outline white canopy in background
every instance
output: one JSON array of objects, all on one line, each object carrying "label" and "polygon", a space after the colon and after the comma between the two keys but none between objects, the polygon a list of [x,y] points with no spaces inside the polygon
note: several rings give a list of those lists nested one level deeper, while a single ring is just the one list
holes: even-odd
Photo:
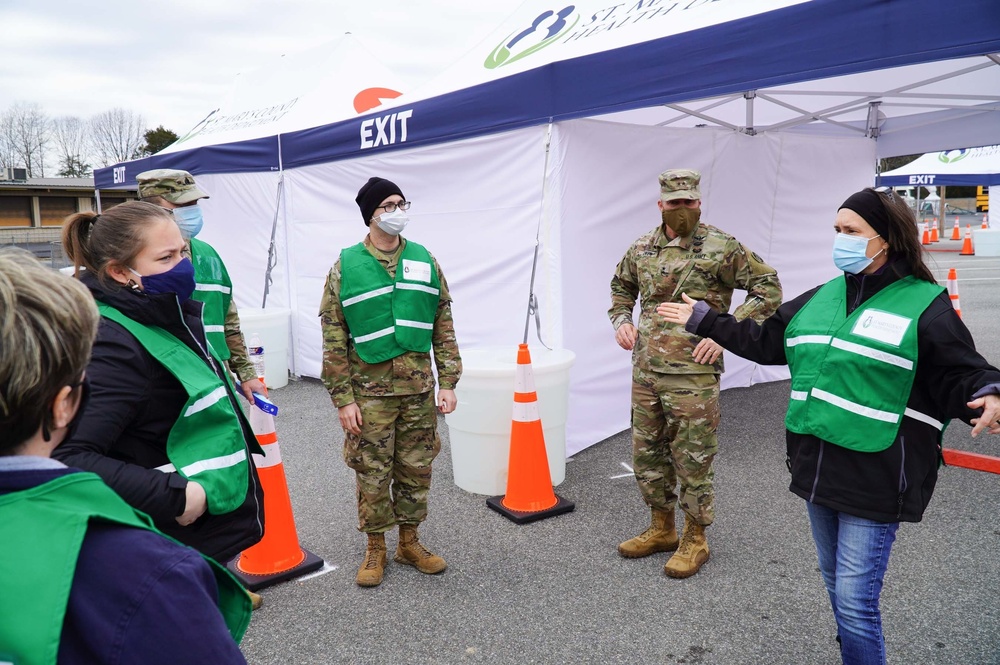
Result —
[{"label": "white canopy in background", "polygon": [[990,186],[989,195],[989,222],[991,227],[1000,229],[1000,145],[952,150],[926,154],[901,167],[881,174],[878,179],[880,185],[900,187],[955,185],[981,185]]},{"label": "white canopy in background", "polygon": [[[272,220],[278,219],[278,261],[268,303],[293,309],[293,371],[310,377],[319,375],[321,343],[317,313],[324,277],[342,248],[359,241],[366,233],[353,196],[371,174],[391,178],[414,203],[406,236],[426,245],[439,258],[452,291],[459,343],[466,348],[521,342],[536,238],[540,249],[535,291],[540,301],[544,342],[577,352],[571,379],[567,447],[570,454],[628,427],[630,357],[615,345],[607,313],[611,273],[631,240],[658,224],[656,175],[665,168],[690,167],[703,171],[704,220],[734,234],[778,269],[788,298],[834,275],[829,255],[832,217],[845,196],[873,182],[876,156],[1000,141],[1000,58],[1000,15],[977,0],[889,2],[882,0],[729,0],[647,1],[607,7],[595,0],[557,7],[529,0],[482,45],[436,79],[367,113],[330,114],[324,125],[281,128],[278,134],[172,152],[98,171],[98,185],[128,184],[146,167],[186,168],[210,191],[203,238],[218,248],[234,277],[240,307],[260,305]],[[761,368],[729,355],[724,387],[783,377],[783,369]]]}]

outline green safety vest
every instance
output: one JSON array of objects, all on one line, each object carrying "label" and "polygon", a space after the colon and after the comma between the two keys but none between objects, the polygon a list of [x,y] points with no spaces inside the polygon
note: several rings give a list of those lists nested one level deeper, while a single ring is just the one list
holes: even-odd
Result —
[{"label": "green safety vest", "polygon": [[440,280],[429,252],[417,243],[406,241],[393,279],[382,264],[361,243],[341,251],[341,280],[340,297],[345,319],[359,357],[367,364],[379,363],[401,355],[407,351],[426,352],[431,348],[433,327],[440,296]]},{"label": "green safety vest", "polygon": [[[5,573],[0,578],[0,663],[19,665],[54,665],[57,661],[58,649],[78,557],[89,523],[96,520],[152,531],[169,540],[176,541],[158,532],[149,516],[131,507],[93,473],[78,472],[63,476],[33,488],[0,496],[0,538]],[[236,579],[222,565],[203,555],[215,575],[219,591],[218,605],[230,633],[237,642],[241,640],[249,623],[251,609],[248,595]],[[181,639],[197,638],[190,636],[177,636]]]},{"label": "green safety vest", "polygon": [[788,323],[784,339],[787,359],[792,379],[790,400],[785,422],[789,431],[813,436],[856,451],[875,452],[887,449],[895,439],[903,416],[918,419],[943,431],[944,424],[929,416],[907,408],[915,374],[918,355],[917,320],[930,304],[944,290],[940,286],[909,276],[883,289],[848,316],[846,312],[846,281],[841,277],[825,284]]},{"label": "green safety vest", "polygon": [[205,242],[190,238],[192,261],[194,268],[196,285],[192,298],[204,303],[202,315],[204,328],[209,342],[221,360],[228,360],[231,354],[225,339],[225,321],[232,299],[232,283],[225,265],[214,248]]},{"label": "green safety vest", "polygon": [[[176,471],[185,478],[196,481],[205,488],[209,513],[217,515],[232,512],[244,502],[249,482],[248,449],[242,425],[243,412],[235,407],[231,396],[234,389],[226,372],[226,383],[193,350],[162,328],[140,324],[107,304],[97,303],[101,315],[120,324],[138,340],[142,346],[182,384],[188,396],[179,418],[169,432],[166,449],[167,456],[171,463],[157,469],[166,472]],[[251,453],[263,454],[254,440]]]}]

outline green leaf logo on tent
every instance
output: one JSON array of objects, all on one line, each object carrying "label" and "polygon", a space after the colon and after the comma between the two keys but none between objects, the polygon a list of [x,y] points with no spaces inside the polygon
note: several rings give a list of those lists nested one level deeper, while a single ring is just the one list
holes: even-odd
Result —
[{"label": "green leaf logo on tent", "polygon": [[[575,5],[569,5],[556,12],[548,9],[536,17],[529,27],[518,33],[509,35],[496,46],[484,62],[484,66],[488,69],[494,69],[517,61],[554,43],[573,28],[579,20],[579,15],[573,16]],[[543,30],[542,23],[551,22],[545,29],[545,33],[541,40],[533,45],[525,47],[530,41],[528,38]],[[519,43],[523,49],[519,53],[515,50]],[[572,23],[568,22],[572,15]]]},{"label": "green leaf logo on tent", "polygon": [[953,150],[939,153],[938,158],[942,163],[949,164],[962,160],[969,155],[968,149],[962,149],[960,150]]}]

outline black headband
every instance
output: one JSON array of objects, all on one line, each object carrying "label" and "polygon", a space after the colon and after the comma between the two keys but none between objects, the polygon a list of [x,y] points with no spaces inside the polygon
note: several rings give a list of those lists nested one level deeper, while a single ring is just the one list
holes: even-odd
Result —
[{"label": "black headband", "polygon": [[882,200],[878,193],[871,189],[865,189],[850,196],[840,207],[850,209],[862,217],[883,239],[887,239],[890,221],[888,213]]}]

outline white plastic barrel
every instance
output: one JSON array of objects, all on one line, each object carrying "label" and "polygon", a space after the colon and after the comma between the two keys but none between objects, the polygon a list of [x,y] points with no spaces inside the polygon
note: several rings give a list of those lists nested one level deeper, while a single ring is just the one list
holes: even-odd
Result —
[{"label": "white plastic barrel", "polygon": [[289,363],[288,359],[291,311],[287,308],[271,308],[261,309],[240,307],[238,311],[242,333],[247,343],[254,335],[258,336],[264,349],[265,375],[265,383],[269,389],[280,388],[288,384]]},{"label": "white plastic barrel", "polygon": [[[515,344],[508,346],[487,347],[462,351],[463,373],[456,389],[457,409],[445,417],[448,427],[455,485],[466,491],[493,496],[506,494],[515,374],[518,348]],[[568,408],[569,372],[576,356],[572,351],[564,349],[549,350],[539,346],[529,347],[552,485],[559,485],[565,478],[565,428]]]},{"label": "white plastic barrel", "polygon": [[976,256],[1000,256],[1000,229],[991,228],[987,229],[981,229],[972,228],[973,240],[973,247]]}]

